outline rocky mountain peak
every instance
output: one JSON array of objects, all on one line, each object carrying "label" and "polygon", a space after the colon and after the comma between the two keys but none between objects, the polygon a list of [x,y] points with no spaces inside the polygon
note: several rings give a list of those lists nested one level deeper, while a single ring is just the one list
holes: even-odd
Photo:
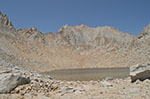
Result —
[{"label": "rocky mountain peak", "polygon": [[127,43],[131,41],[136,38],[136,36],[126,33],[121,32],[118,30],[110,26],[106,26],[102,27],[92,28],[85,25],[75,26],[71,26],[65,25],[55,34],[58,35],[59,39],[61,39],[60,42],[65,42],[65,44],[73,45],[73,46],[75,45],[80,46],[84,45],[85,47],[85,45],[96,46],[104,45],[109,43],[113,44],[111,43],[118,43],[122,44],[123,43]]},{"label": "rocky mountain peak", "polygon": [[150,32],[150,24],[146,26],[143,30],[138,37],[140,39],[144,37],[149,36]]},{"label": "rocky mountain peak", "polygon": [[83,24],[80,25],[72,26],[65,25],[63,26],[62,27],[57,33],[58,33],[68,30],[77,30],[81,29],[79,30],[84,29],[88,29],[89,27]]},{"label": "rocky mountain peak", "polygon": [[144,29],[143,31],[149,33],[150,33],[150,24],[148,24]]},{"label": "rocky mountain peak", "polygon": [[39,42],[37,43],[42,42],[44,42],[43,32],[42,34],[37,28],[33,27],[27,29],[26,28],[24,29],[18,29],[17,32],[18,33],[23,37],[33,42]]},{"label": "rocky mountain peak", "polygon": [[15,32],[16,31],[12,23],[11,24],[11,20],[10,22],[8,18],[4,13],[3,15],[1,11],[0,14],[0,30],[2,31],[6,30],[9,31],[7,30]]}]

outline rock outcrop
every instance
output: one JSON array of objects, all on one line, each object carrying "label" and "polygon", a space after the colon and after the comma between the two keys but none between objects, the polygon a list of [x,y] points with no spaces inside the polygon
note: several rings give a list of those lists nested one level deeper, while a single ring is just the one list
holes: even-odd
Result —
[{"label": "rock outcrop", "polygon": [[41,43],[39,42],[44,43],[45,39],[44,41],[44,36],[43,35],[37,28],[33,27],[32,27],[28,29],[18,29],[17,32],[18,33],[24,38],[27,39],[32,42],[37,43]]},{"label": "rock outcrop", "polygon": [[146,26],[143,30],[138,37],[139,39],[143,38],[147,36],[150,36],[150,24]]},{"label": "rock outcrop", "polygon": [[11,24],[11,20],[10,22],[8,18],[4,13],[3,15],[0,11],[0,31],[10,31],[14,33],[17,33],[14,31],[16,31],[12,23]]},{"label": "rock outcrop", "polygon": [[131,66],[130,69],[130,74],[132,82],[134,82],[138,79],[142,81],[144,81],[146,79],[150,79],[150,64],[148,63],[146,64],[138,64],[134,66]]},{"label": "rock outcrop", "polygon": [[49,45],[53,45],[60,46],[58,45],[67,46],[71,46],[76,47],[87,46],[96,47],[101,46],[112,45],[120,47],[120,46],[129,44],[132,41],[136,38],[136,36],[126,33],[121,32],[118,30],[112,27],[108,26],[94,28],[90,28],[90,27],[84,25],[76,26],[71,26],[65,25],[55,34],[51,32],[49,33],[44,34],[39,31],[39,30],[34,27],[32,27],[28,29],[21,29],[17,30],[18,33],[29,40],[33,42],[44,42]]},{"label": "rock outcrop", "polygon": [[115,45],[115,44],[120,46],[121,45],[127,44],[134,40],[136,37],[130,34],[121,32],[118,30],[112,27],[108,26],[94,28],[90,28],[84,25],[76,26],[68,26],[66,25],[62,27],[56,34],[57,38],[55,39],[57,39],[57,43],[60,42],[58,43],[63,43],[63,45],[68,44],[66,45],[79,46],[102,46],[106,45],[105,46],[109,44]]}]

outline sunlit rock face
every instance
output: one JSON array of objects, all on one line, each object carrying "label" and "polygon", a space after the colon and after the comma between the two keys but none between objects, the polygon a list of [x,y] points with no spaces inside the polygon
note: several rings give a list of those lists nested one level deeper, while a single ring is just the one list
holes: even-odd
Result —
[{"label": "sunlit rock face", "polygon": [[37,28],[33,27],[26,29],[18,29],[17,32],[18,34],[32,42],[41,43],[39,42],[44,42],[44,38],[43,33],[40,32]]},{"label": "sunlit rock face", "polygon": [[138,39],[142,39],[145,38],[145,39],[150,37],[150,24],[146,26],[143,30],[138,37]]},{"label": "sunlit rock face", "polygon": [[0,31],[10,31],[14,33],[15,33],[16,30],[15,29],[12,23],[11,24],[11,20],[10,22],[8,18],[4,13],[3,15],[0,11]]},{"label": "sunlit rock face", "polygon": [[65,46],[65,44],[75,46],[94,46],[94,47],[107,45],[110,44],[121,46],[125,44],[127,44],[134,40],[136,37],[130,34],[121,32],[118,30],[110,26],[99,27],[95,28],[91,28],[87,26],[83,25],[77,26],[68,26],[66,25],[62,27],[56,34],[57,38],[57,42],[59,43],[63,43]]},{"label": "sunlit rock face", "polygon": [[[137,48],[137,46],[138,46],[142,48],[145,48],[147,45],[149,45],[150,43],[150,39],[149,41],[150,37],[150,24],[146,26],[143,30],[138,36],[135,42]],[[144,47],[141,46],[145,46],[145,47]]]}]

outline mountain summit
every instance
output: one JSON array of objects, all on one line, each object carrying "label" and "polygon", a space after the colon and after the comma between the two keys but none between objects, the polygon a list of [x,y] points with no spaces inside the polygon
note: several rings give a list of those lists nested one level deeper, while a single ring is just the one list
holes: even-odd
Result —
[{"label": "mountain summit", "polygon": [[0,29],[1,31],[4,30],[15,32],[16,31],[12,23],[11,24],[11,20],[10,22],[8,18],[4,13],[3,15],[0,11]]},{"label": "mountain summit", "polygon": [[150,35],[150,24],[148,25],[143,29],[142,33],[140,33],[140,35],[138,37],[139,39],[144,37]]},{"label": "mountain summit", "polygon": [[93,46],[100,46],[108,44],[112,44],[117,43],[121,45],[125,43],[129,43],[130,42],[134,39],[135,39],[135,36],[130,34],[121,32],[118,30],[110,26],[99,27],[95,28],[91,28],[87,26],[83,25],[77,26],[68,26],[66,25],[64,26],[55,34],[58,35],[61,40],[60,42],[62,42],[62,41],[66,44],[74,46],[86,46],[84,45]]}]

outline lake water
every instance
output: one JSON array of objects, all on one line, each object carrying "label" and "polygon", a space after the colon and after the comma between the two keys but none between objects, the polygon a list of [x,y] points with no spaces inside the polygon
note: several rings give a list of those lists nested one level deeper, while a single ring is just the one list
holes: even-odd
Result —
[{"label": "lake water", "polygon": [[100,80],[108,78],[124,78],[129,77],[129,67],[120,67],[122,68],[118,67],[120,68],[92,68],[76,69],[66,69],[56,70],[48,72],[43,73],[46,74],[47,74],[54,78],[54,79],[59,80],[77,81],[85,81],[96,80]]}]

